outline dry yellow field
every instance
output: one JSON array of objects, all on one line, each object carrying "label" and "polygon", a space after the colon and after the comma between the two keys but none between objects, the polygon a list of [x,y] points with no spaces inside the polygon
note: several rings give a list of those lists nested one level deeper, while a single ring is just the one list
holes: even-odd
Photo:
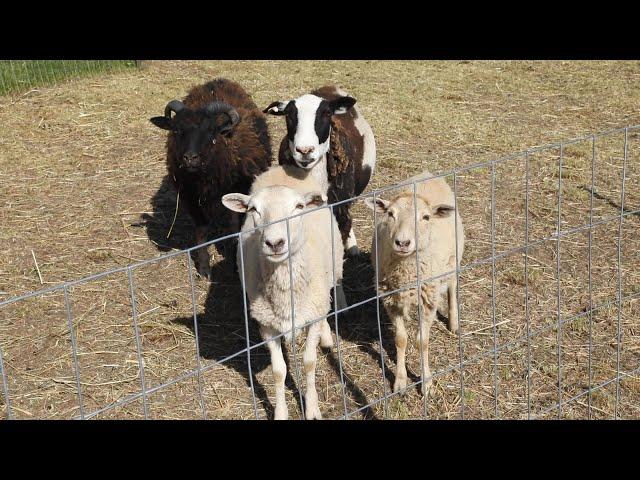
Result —
[{"label": "dry yellow field", "polygon": [[[465,170],[456,176],[460,212],[464,220],[467,243],[460,276],[461,339],[449,334],[441,321],[435,323],[431,337],[431,367],[436,376],[430,397],[424,402],[416,386],[405,395],[381,400],[392,386],[395,361],[393,334],[384,313],[379,333],[374,300],[339,316],[339,347],[319,356],[317,386],[324,418],[369,418],[587,418],[640,417],[640,239],[640,129],[619,130],[640,123],[640,62],[415,61],[151,61],[141,69],[73,81],[0,98],[0,302],[25,293],[163,255],[192,245],[190,220],[180,212],[168,239],[177,199],[167,184],[164,157],[165,134],[147,120],[161,114],[167,101],[184,96],[191,86],[221,76],[240,82],[262,108],[277,99],[293,98],[325,83],[337,83],[356,98],[377,139],[377,168],[367,191],[392,185],[422,171],[446,172],[579,137],[583,141],[531,152],[491,165]],[[251,350],[251,376],[246,353],[226,359],[247,346],[240,284],[229,263],[216,253],[213,283],[194,278],[200,342],[195,342],[192,301],[186,255],[182,254],[133,269],[141,355],[138,359],[127,275],[122,271],[67,289],[76,339],[82,410],[78,404],[78,389],[63,290],[0,306],[0,340],[13,418],[144,418],[145,403],[149,418],[255,419],[251,384],[255,388],[258,418],[272,417],[273,388],[268,353],[262,346]],[[359,202],[353,207],[355,231],[364,254],[345,263],[345,289],[350,305],[376,295],[369,258],[372,229],[372,213]],[[526,166],[529,162],[529,251],[526,276],[524,251],[509,252],[525,244]],[[294,371],[287,390],[291,417],[301,416]],[[281,118],[269,117],[272,141],[276,148],[285,129]],[[562,237],[557,262],[558,182],[561,186],[561,229],[575,232]],[[413,382],[419,380],[416,348],[409,348],[407,362]],[[594,162],[593,231],[589,250],[589,225],[592,158]],[[102,409],[141,391],[143,370],[146,395],[114,408]],[[204,370],[165,387],[160,385],[183,376],[200,365]],[[251,322],[249,343],[260,342],[256,326]],[[492,243],[492,168],[494,172],[494,239]],[[0,418],[8,416],[5,398],[0,394]],[[589,257],[591,251],[591,306],[598,308],[590,315]],[[619,288],[624,300],[619,313],[616,301]],[[621,190],[623,167],[626,175],[624,198]],[[589,135],[619,129],[592,140]],[[627,213],[620,224],[621,199]],[[557,332],[558,310],[564,322]],[[619,232],[621,268],[618,276]],[[527,319],[533,336],[527,339]]]}]

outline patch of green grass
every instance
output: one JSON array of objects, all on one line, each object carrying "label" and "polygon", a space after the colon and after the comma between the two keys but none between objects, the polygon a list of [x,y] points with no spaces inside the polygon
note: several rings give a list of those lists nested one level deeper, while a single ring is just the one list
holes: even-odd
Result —
[{"label": "patch of green grass", "polygon": [[135,68],[135,61],[130,60],[6,60],[0,62],[0,95],[25,91],[34,87],[52,85],[71,78],[83,77],[98,74],[120,71],[131,68]]},{"label": "patch of green grass", "polygon": [[400,396],[395,396],[397,397],[391,399],[388,406],[391,418],[398,420],[403,420],[412,418],[412,413],[407,404],[406,403],[404,398]]},{"label": "patch of green grass", "polygon": [[590,324],[589,316],[583,316],[575,319],[567,324],[566,329],[572,332],[577,333],[588,333]]},{"label": "patch of green grass", "polygon": [[465,402],[472,402],[476,397],[476,393],[468,389],[465,389],[464,392],[464,396]]}]

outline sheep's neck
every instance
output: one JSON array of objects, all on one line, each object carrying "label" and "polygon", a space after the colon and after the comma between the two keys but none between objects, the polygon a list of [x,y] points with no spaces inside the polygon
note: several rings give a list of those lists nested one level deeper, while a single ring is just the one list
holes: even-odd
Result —
[{"label": "sheep's neck", "polygon": [[326,155],[325,153],[311,171],[310,175],[318,181],[322,188],[324,193],[326,194],[329,186],[327,168],[327,162]]},{"label": "sheep's neck", "polygon": [[[322,188],[324,193],[327,194],[329,186],[328,174],[327,169],[327,158],[325,153],[319,160],[317,164],[310,170],[299,168],[303,173],[304,171],[303,178],[306,178],[310,176],[316,180]],[[287,150],[285,154],[287,157],[293,161],[292,155],[290,150]]]},{"label": "sheep's neck", "polygon": [[297,286],[304,283],[308,283],[309,279],[303,274],[305,273],[303,269],[298,268],[302,261],[304,266],[305,248],[303,245],[299,250],[293,253],[290,258],[277,263],[267,262],[262,262],[262,271],[263,281],[281,286],[285,290],[289,290],[289,264],[291,264],[292,270],[292,275],[293,283]]}]

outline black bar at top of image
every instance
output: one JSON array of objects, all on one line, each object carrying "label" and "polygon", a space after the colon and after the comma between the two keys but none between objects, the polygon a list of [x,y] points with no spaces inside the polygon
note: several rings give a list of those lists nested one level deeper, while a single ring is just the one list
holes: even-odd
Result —
[{"label": "black bar at top of image", "polygon": [[189,5],[176,5],[177,12],[169,12],[164,8],[146,9],[142,18],[120,13],[116,20],[113,13],[55,19],[55,15],[34,19],[30,15],[28,34],[14,39],[6,32],[0,57],[7,59],[110,59],[133,58],[153,60],[173,59],[321,60],[330,59],[362,60],[373,59],[450,59],[454,60],[511,59],[563,60],[580,59],[640,59],[640,44],[637,40],[637,26],[631,23],[635,16],[626,14],[623,6],[615,12],[584,8],[589,18],[582,11],[560,12],[557,6],[548,11],[536,3],[534,11],[512,12],[505,8],[491,9],[483,5],[480,12],[471,12],[468,6],[456,6],[454,12],[439,12],[433,4],[413,9],[409,5],[359,10],[349,13],[342,4],[333,14],[324,15],[299,12],[300,4],[293,12],[273,4],[271,14],[261,15],[252,5],[241,11],[233,4],[232,14],[219,11],[219,5],[198,13]]}]

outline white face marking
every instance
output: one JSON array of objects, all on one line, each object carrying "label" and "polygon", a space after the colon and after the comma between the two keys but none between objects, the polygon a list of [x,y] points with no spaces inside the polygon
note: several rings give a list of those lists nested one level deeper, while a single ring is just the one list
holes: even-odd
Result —
[{"label": "white face marking", "polygon": [[357,241],[352,227],[347,238],[344,244],[344,248],[347,253],[351,256],[355,256],[359,255],[360,251],[357,245]]},{"label": "white face marking", "polygon": [[[320,144],[318,136],[315,129],[315,121],[318,108],[323,99],[315,95],[310,94],[306,94],[295,100],[295,105],[297,109],[297,122],[296,131],[293,142],[289,141],[289,147],[294,160],[298,166],[308,169],[313,168],[329,149],[329,145],[330,141],[328,137],[324,143]],[[305,153],[304,152],[312,148],[312,150]]]}]

